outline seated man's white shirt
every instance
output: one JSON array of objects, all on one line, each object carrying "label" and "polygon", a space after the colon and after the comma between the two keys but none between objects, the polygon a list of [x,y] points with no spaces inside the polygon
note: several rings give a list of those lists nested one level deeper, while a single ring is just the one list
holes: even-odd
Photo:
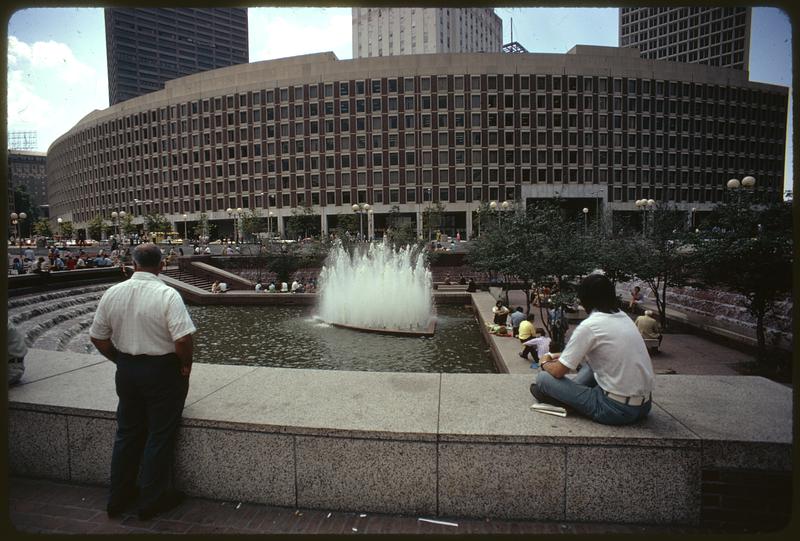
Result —
[{"label": "seated man's white shirt", "polygon": [[148,272],[134,272],[130,279],[115,285],[108,289],[99,302],[90,331],[90,337],[103,340],[110,338],[115,347],[120,351],[132,355],[150,355],[157,356],[175,352],[174,341],[197,331],[178,292],[165,284],[156,276]]},{"label": "seated man's white shirt", "polygon": [[625,396],[645,396],[652,392],[654,385],[654,374],[651,361],[645,345],[637,328],[627,315],[621,311],[611,314],[595,310],[575,328],[566,347],[558,360],[570,369],[577,369],[578,364],[585,362],[593,369],[598,385],[606,391]]}]

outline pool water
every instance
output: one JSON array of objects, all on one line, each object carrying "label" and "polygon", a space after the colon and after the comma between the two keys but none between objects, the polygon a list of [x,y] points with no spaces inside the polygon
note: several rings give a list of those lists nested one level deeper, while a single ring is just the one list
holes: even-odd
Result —
[{"label": "pool water", "polygon": [[315,318],[315,307],[303,306],[260,307],[256,306],[186,306],[198,330],[194,337],[194,361],[203,363],[362,371],[488,373],[496,372],[488,347],[481,335],[479,324],[469,306],[437,306],[437,327],[434,337],[407,338],[365,333],[333,327]]}]

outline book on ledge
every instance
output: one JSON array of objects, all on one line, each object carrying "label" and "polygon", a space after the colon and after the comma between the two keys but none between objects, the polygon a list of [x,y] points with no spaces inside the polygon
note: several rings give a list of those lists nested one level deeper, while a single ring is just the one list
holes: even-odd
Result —
[{"label": "book on ledge", "polygon": [[547,414],[552,415],[563,417],[567,417],[567,412],[565,408],[558,406],[553,405],[542,402],[536,402],[530,406],[530,409],[536,411]]}]

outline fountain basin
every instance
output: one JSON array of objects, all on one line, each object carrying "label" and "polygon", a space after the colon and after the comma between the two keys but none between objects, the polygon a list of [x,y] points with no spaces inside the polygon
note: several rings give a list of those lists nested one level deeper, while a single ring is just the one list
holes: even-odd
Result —
[{"label": "fountain basin", "polygon": [[423,329],[417,330],[409,330],[385,328],[374,328],[357,326],[338,323],[330,323],[332,326],[356,331],[369,333],[389,335],[391,336],[424,337],[432,336],[435,334],[436,322],[436,318],[432,317],[429,321],[427,326]]}]

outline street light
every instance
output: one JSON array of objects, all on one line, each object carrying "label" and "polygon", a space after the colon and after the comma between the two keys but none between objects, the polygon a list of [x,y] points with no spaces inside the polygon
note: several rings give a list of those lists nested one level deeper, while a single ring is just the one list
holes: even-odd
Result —
[{"label": "street light", "polygon": [[10,219],[12,224],[15,228],[15,237],[18,243],[20,251],[20,254],[22,254],[22,248],[23,244],[20,235],[20,229],[19,222],[28,218],[25,212],[16,213],[15,211],[10,214]]},{"label": "street light", "polygon": [[635,206],[639,208],[643,211],[643,223],[642,221],[643,229],[643,235],[646,235],[647,210],[651,210],[655,205],[655,201],[651,199],[640,199],[635,202]]},{"label": "street light", "polygon": [[353,212],[359,214],[359,234],[360,240],[364,241],[363,230],[363,214],[368,212],[370,209],[370,205],[367,203],[360,204],[353,204],[351,208]]},{"label": "street light", "polygon": [[751,190],[755,187],[756,183],[756,179],[752,176],[746,176],[740,181],[735,178],[729,179],[726,185],[728,189],[737,192],[737,204],[741,202],[741,189]]},{"label": "street light", "polygon": [[268,213],[268,234],[269,240],[271,243],[272,239],[272,219],[275,215],[274,212],[270,211]]},{"label": "street light", "polygon": [[188,216],[184,213],[182,216],[184,224],[184,231],[183,240],[182,244],[184,244],[186,242],[187,230],[187,226],[186,221]]},{"label": "street light", "polygon": [[588,215],[589,209],[585,207],[582,210],[584,217],[584,234],[587,234],[588,230]]}]

